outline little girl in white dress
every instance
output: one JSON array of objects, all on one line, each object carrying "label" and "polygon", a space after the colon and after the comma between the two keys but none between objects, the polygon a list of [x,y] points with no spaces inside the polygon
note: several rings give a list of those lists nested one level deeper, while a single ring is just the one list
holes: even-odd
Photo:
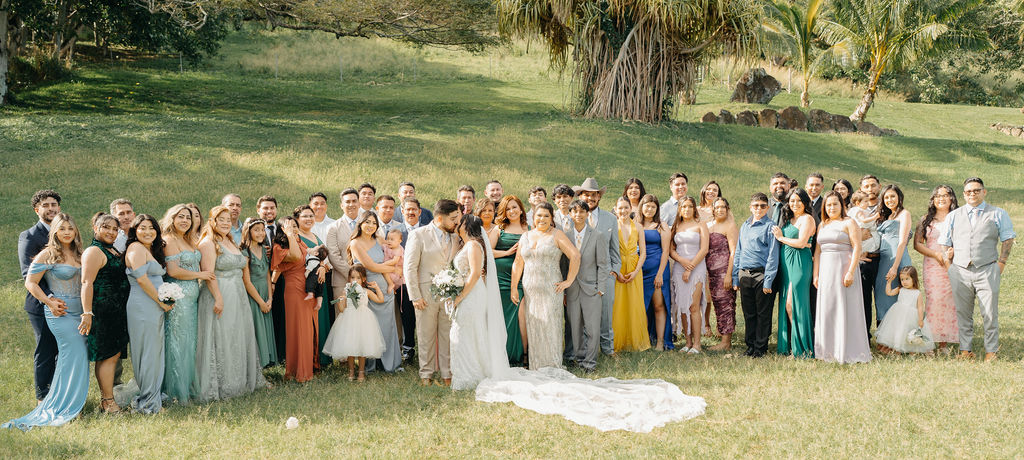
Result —
[{"label": "little girl in white dress", "polygon": [[[350,268],[349,281],[345,290],[346,294],[333,301],[336,305],[337,318],[325,342],[323,353],[338,359],[348,358],[349,380],[365,381],[365,364],[366,358],[376,359],[382,356],[386,346],[384,339],[375,315],[368,306],[368,298],[378,303],[383,302],[385,297],[377,283],[373,282],[367,283],[367,275],[365,267],[360,264],[355,264]],[[354,290],[358,295],[358,301],[351,305],[347,304],[351,302],[347,294]],[[355,375],[355,366],[358,360],[358,379]]]},{"label": "little girl in white dress", "polygon": [[885,293],[890,296],[898,295],[896,302],[887,313],[876,331],[876,341],[882,348],[882,352],[891,351],[907,353],[925,353],[934,350],[935,346],[931,338],[931,332],[925,317],[925,305],[924,298],[920,294],[917,271],[912,265],[902,269],[899,274],[901,287],[893,288],[888,286]]}]

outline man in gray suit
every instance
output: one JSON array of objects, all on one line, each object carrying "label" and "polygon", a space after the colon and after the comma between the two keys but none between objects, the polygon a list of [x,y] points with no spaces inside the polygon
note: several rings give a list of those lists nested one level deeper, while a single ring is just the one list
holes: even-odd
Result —
[{"label": "man in gray suit", "polygon": [[974,357],[971,347],[973,336],[973,317],[975,298],[978,299],[983,320],[984,332],[985,362],[995,361],[998,348],[998,300],[1000,279],[1015,240],[1012,223],[1006,210],[985,203],[986,191],[981,178],[973,177],[964,181],[964,197],[967,204],[951,212],[946,219],[946,229],[939,242],[952,262],[948,270],[957,312],[961,358],[970,359]]},{"label": "man in gray suit", "polygon": [[[619,250],[618,226],[616,217],[611,213],[599,208],[599,202],[605,190],[604,186],[599,188],[597,181],[593,178],[587,178],[581,186],[572,187],[578,198],[589,206],[591,212],[587,223],[599,233],[606,236],[609,262],[609,276],[611,271],[618,271],[622,265]],[[614,279],[610,275],[607,281],[602,299],[601,336],[600,344],[602,351],[607,355],[614,356],[612,321],[612,315],[614,299]]]},{"label": "man in gray suit", "polygon": [[[580,252],[580,267],[576,278],[566,291],[566,308],[568,319],[567,329],[570,331],[572,358],[586,373],[594,372],[600,345],[602,310],[602,299],[607,288],[611,269],[606,239],[607,235],[597,231],[587,223],[589,215],[589,206],[581,201],[575,200],[570,204],[569,212],[573,225],[566,229],[566,235]],[[569,259],[562,257],[562,272],[564,277],[568,272]]]}]

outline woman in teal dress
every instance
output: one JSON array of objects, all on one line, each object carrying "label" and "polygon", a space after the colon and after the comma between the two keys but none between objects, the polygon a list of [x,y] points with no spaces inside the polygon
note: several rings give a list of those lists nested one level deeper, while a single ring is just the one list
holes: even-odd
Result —
[{"label": "woman in teal dress", "polygon": [[[89,384],[89,364],[85,335],[92,323],[92,312],[83,312],[81,300],[81,263],[82,241],[77,227],[68,214],[60,213],[53,219],[48,244],[35,258],[29,268],[25,286],[30,293],[47,307],[43,309],[47,325],[56,339],[58,351],[54,375],[47,396],[31,411],[26,415],[3,424],[2,428],[17,428],[25,430],[35,426],[59,426],[71,421],[81,412],[87,397]],[[62,300],[67,311],[64,315],[54,316],[50,310]],[[53,296],[48,298],[38,283],[44,278]]]},{"label": "woman in teal dress", "polygon": [[[267,248],[266,223],[263,219],[247,218],[243,226],[243,241],[241,247],[243,254],[248,257],[248,276],[244,281],[249,298],[249,302],[254,325],[256,339],[260,354],[260,363],[264,368],[274,364],[278,361],[272,313],[271,315],[272,301],[271,290],[273,285],[269,281],[269,270],[270,260]],[[278,305],[279,309],[284,305]]]},{"label": "woman in teal dress", "polygon": [[875,281],[875,293],[876,315],[878,323],[882,321],[889,308],[896,302],[897,296],[886,296],[886,286],[899,287],[899,272],[902,268],[912,265],[908,249],[911,241],[912,223],[910,212],[903,207],[904,195],[901,189],[895,185],[887,185],[880,195],[881,206],[879,206],[878,229],[880,240],[878,272]]},{"label": "woman in teal dress", "polygon": [[781,355],[791,355],[803,358],[814,358],[814,335],[810,309],[810,290],[813,274],[813,255],[811,249],[811,242],[816,229],[814,218],[808,213],[811,207],[809,195],[802,189],[793,189],[788,195],[782,211],[784,225],[781,229],[777,226],[773,228],[773,233],[781,244],[780,286],[777,353]]},{"label": "woman in teal dress", "polygon": [[182,203],[169,209],[161,221],[162,234],[165,240],[164,252],[167,274],[163,281],[178,284],[186,296],[175,302],[172,309],[165,314],[165,369],[162,390],[171,400],[175,400],[180,404],[187,404],[194,393],[196,342],[197,336],[199,281],[213,279],[213,271],[202,272],[200,268],[201,254],[195,246],[195,235],[198,225],[190,209]]},{"label": "woman in teal dress", "polygon": [[155,218],[147,214],[139,214],[134,220],[128,232],[125,260],[131,289],[127,303],[127,318],[132,354],[132,367],[139,392],[132,400],[132,407],[137,412],[145,414],[157,414],[162,408],[162,389],[165,367],[165,332],[164,325],[165,313],[172,310],[173,305],[159,301],[158,292],[165,274],[163,245],[159,224]]},{"label": "woman in teal dress", "polygon": [[216,206],[211,211],[203,232],[199,248],[202,254],[201,266],[203,270],[213,270],[216,277],[200,287],[196,368],[197,393],[196,398],[201,402],[225,399],[253,392],[257,389],[269,386],[263,376],[248,299],[243,280],[248,268],[247,259],[235,245],[230,235],[232,224],[228,207]]},{"label": "woman in teal dress", "polygon": [[[506,349],[510,364],[522,364],[527,344],[527,339],[524,321],[526,317],[521,318],[519,306],[511,301],[511,274],[518,248],[518,243],[521,237],[528,229],[522,203],[515,195],[505,195],[499,203],[495,221],[499,230],[490,233],[491,245],[494,253],[497,276],[507,333]],[[524,292],[521,282],[517,292]]]},{"label": "woman in teal dress", "polygon": [[[322,302],[320,308],[316,313],[318,318],[318,346],[321,370],[333,362],[333,358],[322,352],[333,321],[333,309],[330,303],[332,299],[329,273],[323,277]],[[293,216],[297,220],[299,238],[311,252],[313,248],[325,244],[311,231],[315,222],[312,208],[306,204],[295,209]],[[330,271],[329,262],[324,261]]]},{"label": "woman in teal dress", "polygon": [[113,385],[116,362],[127,349],[129,341],[126,306],[130,288],[122,255],[113,246],[118,230],[118,219],[110,214],[98,213],[92,220],[95,238],[82,255],[82,290],[81,299],[84,311],[93,311],[92,327],[87,338],[89,360],[96,363],[95,373],[101,396],[101,410],[111,413],[119,412],[120,408],[114,400]]}]

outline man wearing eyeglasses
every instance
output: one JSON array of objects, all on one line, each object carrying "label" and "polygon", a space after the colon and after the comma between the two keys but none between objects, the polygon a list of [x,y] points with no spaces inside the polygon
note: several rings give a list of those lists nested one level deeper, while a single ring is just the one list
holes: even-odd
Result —
[{"label": "man wearing eyeglasses", "polygon": [[751,217],[742,224],[735,252],[734,265],[732,269],[733,290],[739,290],[745,322],[745,341],[747,348],[744,355],[757,358],[765,356],[772,327],[774,304],[773,286],[779,266],[780,245],[771,231],[775,224],[768,214],[769,200],[765,193],[755,193],[751,198],[750,205]]},{"label": "man wearing eyeglasses", "polygon": [[985,362],[995,361],[998,348],[998,297],[1000,280],[1015,239],[1012,223],[1006,211],[985,202],[987,192],[981,178],[971,177],[964,182],[964,197],[967,204],[951,212],[946,220],[946,229],[939,242],[951,262],[949,276],[958,317],[959,339],[962,359],[970,359],[974,357],[971,347],[973,336],[973,317],[975,298],[978,299],[983,320],[984,334]]}]

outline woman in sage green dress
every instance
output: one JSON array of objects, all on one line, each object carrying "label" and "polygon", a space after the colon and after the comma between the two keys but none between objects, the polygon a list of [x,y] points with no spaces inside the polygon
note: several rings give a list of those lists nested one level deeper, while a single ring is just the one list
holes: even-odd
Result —
[{"label": "woman in sage green dress", "polygon": [[[333,363],[333,358],[322,352],[333,322],[333,314],[334,310],[329,302],[332,300],[330,280],[330,276],[325,275],[322,284],[322,302],[320,308],[316,313],[318,318],[318,328],[317,332],[318,340],[318,346],[321,369]],[[295,209],[293,216],[297,220],[299,238],[311,252],[313,248],[325,244],[311,231],[315,222],[314,214],[311,207],[307,205],[302,205]],[[329,261],[322,261],[330,271]]]},{"label": "woman in sage green dress", "polygon": [[810,309],[810,290],[813,274],[813,255],[811,249],[811,242],[817,227],[813,218],[808,212],[811,208],[809,195],[801,188],[790,191],[782,211],[784,225],[781,229],[777,226],[772,229],[777,240],[781,243],[780,286],[777,353],[781,355],[790,355],[803,358],[814,358],[814,335]]},{"label": "woman in sage green dress", "polygon": [[[273,318],[271,314],[272,302],[272,285],[269,279],[269,267],[270,263],[265,221],[261,219],[247,218],[243,226],[243,241],[241,247],[243,254],[247,256],[249,267],[248,276],[244,280],[254,324],[255,333],[260,355],[260,362],[263,367],[270,366],[278,361],[274,331]],[[284,305],[278,305],[279,309]]]},{"label": "woman in sage green dress", "polygon": [[185,204],[179,204],[169,209],[161,221],[161,227],[165,243],[164,251],[167,274],[164,280],[179,285],[186,296],[176,301],[172,309],[165,314],[165,345],[164,349],[165,369],[162,390],[172,400],[176,400],[178,404],[187,404],[194,395],[195,365],[197,335],[199,280],[210,280],[214,276],[212,271],[200,271],[201,254],[195,246],[195,234],[198,228],[191,211]]},{"label": "woman in sage green dress", "polygon": [[[495,219],[499,232],[489,232],[490,243],[494,253],[496,270],[507,333],[506,349],[510,364],[521,364],[527,347],[527,340],[525,326],[525,316],[521,315],[519,306],[511,301],[510,294],[512,268],[518,251],[520,238],[528,229],[522,203],[515,195],[506,195],[499,203]],[[517,291],[524,292],[521,282]]]}]

